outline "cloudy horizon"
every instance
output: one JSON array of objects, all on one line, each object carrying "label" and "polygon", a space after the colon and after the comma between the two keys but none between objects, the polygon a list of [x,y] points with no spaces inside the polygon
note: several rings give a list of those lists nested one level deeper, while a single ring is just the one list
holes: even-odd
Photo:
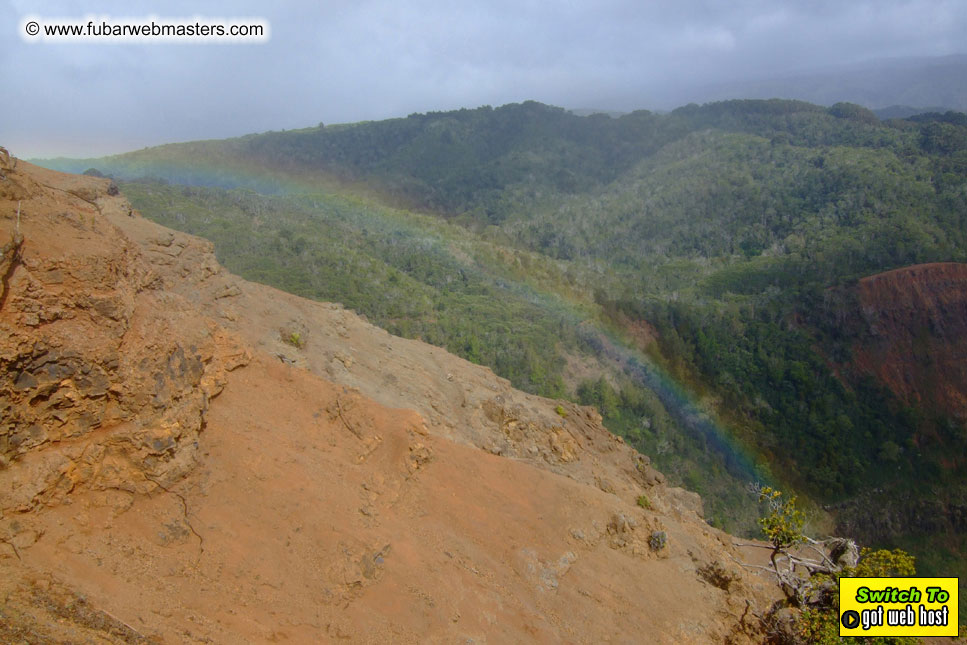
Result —
[{"label": "cloudy horizon", "polygon": [[[142,2],[92,2],[80,10],[74,3],[9,0],[0,7],[9,36],[0,42],[0,76],[8,90],[6,117],[0,125],[0,143],[19,156],[99,156],[168,142],[236,136],[248,133],[395,117],[413,113],[534,100],[565,107],[619,110],[672,108],[701,86],[720,85],[888,58],[949,56],[963,52],[962,35],[967,32],[967,3],[951,0],[864,1],[854,2],[744,0],[727,4],[703,0],[676,3],[615,0],[600,2],[488,2],[465,6],[433,0],[262,4],[253,2],[170,2],[160,6]],[[260,17],[271,25],[271,38],[264,44],[61,44],[25,42],[18,31],[25,15],[79,18],[86,15],[145,17],[153,14],[164,18],[209,17]]]}]

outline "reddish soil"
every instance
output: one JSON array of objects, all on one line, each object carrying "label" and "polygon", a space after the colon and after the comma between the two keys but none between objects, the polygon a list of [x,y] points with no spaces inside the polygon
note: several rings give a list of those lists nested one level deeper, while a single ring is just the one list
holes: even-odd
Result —
[{"label": "reddish soil", "polygon": [[[62,175],[21,162],[0,180],[0,243],[13,242],[19,200],[23,242],[3,252],[4,293],[0,315],[0,450],[0,641],[20,643],[618,642],[681,643],[759,642],[763,636],[754,616],[777,598],[774,583],[737,564],[743,557],[727,535],[704,524],[699,497],[668,485],[644,458],[605,431],[593,410],[518,393],[488,371],[424,344],[392,337],[337,306],[313,303],[230,276],[215,261],[208,243],[145,222],[103,179]],[[283,342],[294,330],[306,341],[301,348]],[[648,544],[659,530],[668,542],[657,551]],[[649,498],[650,510],[635,504],[640,494]]]},{"label": "reddish soil", "polygon": [[861,280],[857,288],[863,315],[871,333],[854,348],[854,365],[862,371],[875,376],[908,404],[967,420],[967,264],[937,263],[912,266],[872,276]]}]

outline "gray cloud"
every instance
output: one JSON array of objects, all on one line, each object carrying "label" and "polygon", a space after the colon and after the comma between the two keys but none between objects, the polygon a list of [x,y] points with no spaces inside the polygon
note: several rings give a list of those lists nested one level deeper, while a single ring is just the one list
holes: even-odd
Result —
[{"label": "gray cloud", "polygon": [[[958,52],[967,29],[967,4],[959,0],[776,1],[768,0],[650,2],[646,0],[456,2],[437,0],[382,0],[272,3],[252,2],[98,2],[77,11],[76,3],[11,1],[0,6],[7,36],[0,40],[0,78],[6,91],[6,110],[0,126],[0,142],[20,156],[105,154],[170,141],[231,136],[249,132],[399,116],[409,113],[534,99],[568,107],[669,108],[693,86],[893,56],[934,56]],[[120,16],[259,16],[271,22],[271,41],[255,45],[186,45],[28,44],[16,33],[23,15],[79,17],[88,13]]]}]

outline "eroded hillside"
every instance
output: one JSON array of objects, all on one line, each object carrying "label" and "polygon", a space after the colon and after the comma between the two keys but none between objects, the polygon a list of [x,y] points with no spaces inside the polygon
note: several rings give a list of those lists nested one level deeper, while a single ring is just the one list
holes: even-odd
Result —
[{"label": "eroded hillside", "polygon": [[937,263],[908,267],[868,277],[859,282],[857,289],[867,333],[854,352],[854,362],[857,368],[877,377],[908,405],[946,414],[961,420],[967,419],[967,263]]},{"label": "eroded hillside", "polygon": [[698,496],[668,486],[646,459],[607,432],[591,409],[523,394],[486,370],[419,342],[393,337],[338,306],[310,302],[231,276],[216,263],[209,243],[142,220],[108,180],[64,175],[20,162],[0,179],[0,238],[3,242],[0,355],[0,449],[0,637],[13,642],[173,643],[312,642],[634,642],[743,642],[760,640],[753,612],[768,607],[775,588],[743,568],[731,537],[704,524]]}]

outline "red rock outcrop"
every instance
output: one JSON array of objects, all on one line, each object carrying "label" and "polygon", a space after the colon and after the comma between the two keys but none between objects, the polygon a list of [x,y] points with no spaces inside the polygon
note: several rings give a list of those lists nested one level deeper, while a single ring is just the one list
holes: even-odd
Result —
[{"label": "red rock outcrop", "polygon": [[861,309],[869,334],[854,346],[853,365],[861,371],[875,376],[895,394],[909,405],[967,420],[967,263],[936,263],[912,266],[871,276],[861,280],[857,287]]},{"label": "red rock outcrop", "polygon": [[224,372],[244,362],[244,351],[216,326],[192,311],[184,300],[160,289],[160,277],[144,262],[138,248],[98,213],[96,189],[81,181],[69,181],[55,188],[44,184],[44,175],[8,172],[4,182],[18,198],[15,204],[21,212],[19,231],[5,227],[7,236],[21,240],[8,263],[0,317],[0,463],[18,462],[19,468],[0,471],[0,485],[8,487],[0,500],[0,509],[24,510],[60,498],[81,486],[147,491],[180,478],[191,469],[205,409],[224,384]]}]

